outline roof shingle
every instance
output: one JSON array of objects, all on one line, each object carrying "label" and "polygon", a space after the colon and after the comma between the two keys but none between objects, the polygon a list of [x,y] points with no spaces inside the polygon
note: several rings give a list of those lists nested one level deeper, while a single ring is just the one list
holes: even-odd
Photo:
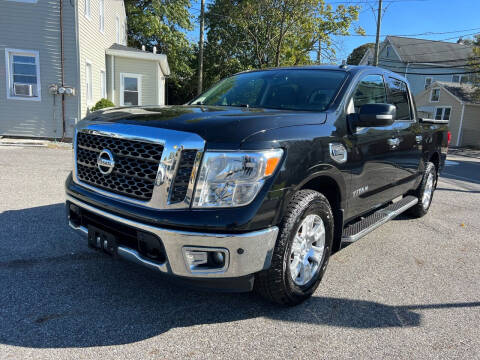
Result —
[{"label": "roof shingle", "polygon": [[421,63],[442,62],[442,65],[452,65],[465,64],[468,58],[472,56],[472,47],[467,45],[442,41],[437,41],[422,39],[392,36],[387,36],[386,38],[395,48],[402,61],[412,63]]}]

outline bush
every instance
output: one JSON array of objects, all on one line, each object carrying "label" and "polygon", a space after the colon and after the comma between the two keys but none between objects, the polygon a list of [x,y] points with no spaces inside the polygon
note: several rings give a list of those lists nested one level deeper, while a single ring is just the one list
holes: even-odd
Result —
[{"label": "bush", "polygon": [[114,103],[107,99],[103,98],[102,97],[91,109],[91,111],[96,111],[104,108],[113,107],[115,106]]}]

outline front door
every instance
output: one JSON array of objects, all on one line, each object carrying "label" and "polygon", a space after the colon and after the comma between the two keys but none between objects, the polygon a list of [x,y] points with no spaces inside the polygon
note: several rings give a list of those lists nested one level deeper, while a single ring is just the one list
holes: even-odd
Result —
[{"label": "front door", "polygon": [[[395,157],[397,148],[392,140],[399,134],[394,125],[381,127],[357,128],[355,133],[347,137],[352,147],[349,162],[351,166],[352,178],[349,196],[349,212],[345,218],[357,216],[364,213],[393,199],[392,193],[398,174],[395,164]],[[353,93],[347,113],[358,112],[362,105],[376,103],[388,103],[386,86],[382,75],[368,75],[361,79]]]}]

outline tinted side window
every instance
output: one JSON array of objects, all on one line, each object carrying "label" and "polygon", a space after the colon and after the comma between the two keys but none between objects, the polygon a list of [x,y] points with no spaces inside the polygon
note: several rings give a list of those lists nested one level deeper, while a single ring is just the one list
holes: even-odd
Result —
[{"label": "tinted side window", "polygon": [[353,99],[355,110],[357,113],[361,106],[366,104],[381,103],[387,103],[386,91],[382,75],[368,75],[359,82],[356,89],[354,94]]},{"label": "tinted side window", "polygon": [[393,78],[389,78],[389,89],[390,87],[389,103],[390,103],[396,106],[396,120],[409,120],[413,118],[411,114],[410,106],[407,87],[406,83],[402,81]]}]

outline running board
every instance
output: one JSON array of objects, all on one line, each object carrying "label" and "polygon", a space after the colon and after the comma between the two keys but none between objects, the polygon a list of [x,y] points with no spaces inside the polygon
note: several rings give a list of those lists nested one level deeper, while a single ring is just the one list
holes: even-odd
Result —
[{"label": "running board", "polygon": [[356,241],[369,233],[388,221],[394,218],[418,203],[418,198],[413,196],[406,196],[399,201],[379,210],[372,214],[344,228],[342,236],[342,243],[351,243]]}]

